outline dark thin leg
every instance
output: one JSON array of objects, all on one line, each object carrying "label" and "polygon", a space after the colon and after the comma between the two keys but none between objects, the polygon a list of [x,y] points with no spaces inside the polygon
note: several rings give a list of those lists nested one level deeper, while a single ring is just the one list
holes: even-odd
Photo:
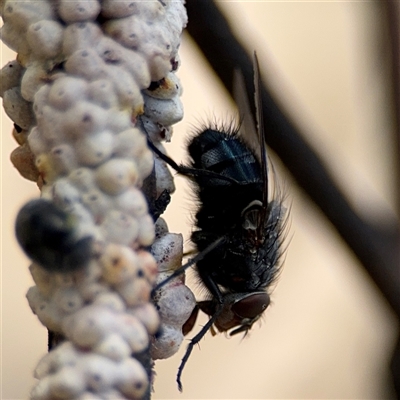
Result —
[{"label": "dark thin leg", "polygon": [[194,346],[196,344],[204,337],[207,332],[211,327],[220,314],[223,308],[223,304],[218,304],[217,309],[215,313],[204,326],[201,330],[195,337],[191,339],[184,356],[181,361],[181,363],[178,369],[177,379],[176,379],[178,386],[179,391],[182,392],[183,386],[182,388],[181,376],[184,368],[190,356]]},{"label": "dark thin leg", "polygon": [[223,180],[231,183],[241,185],[238,181],[229,177],[211,171],[200,169],[186,167],[178,164],[169,157],[163,153],[148,139],[148,145],[160,158],[174,169],[180,174],[190,178],[191,177],[206,177]]},{"label": "dark thin leg", "polygon": [[183,388],[182,386],[181,377],[184,368],[190,356],[193,349],[194,345],[198,343],[205,335],[219,316],[223,309],[224,298],[216,283],[209,277],[206,277],[203,279],[205,284],[210,291],[214,298],[216,298],[218,302],[215,312],[206,324],[194,338],[192,338],[187,348],[184,356],[178,369],[177,380],[178,388],[181,393]]},{"label": "dark thin leg", "polygon": [[161,288],[169,282],[183,273],[187,269],[201,260],[209,253],[224,243],[227,237],[222,236],[209,245],[209,246],[198,254],[192,259],[191,259],[185,264],[178,269],[171,275],[163,281],[158,284],[152,291],[151,295],[153,298],[156,292]]}]

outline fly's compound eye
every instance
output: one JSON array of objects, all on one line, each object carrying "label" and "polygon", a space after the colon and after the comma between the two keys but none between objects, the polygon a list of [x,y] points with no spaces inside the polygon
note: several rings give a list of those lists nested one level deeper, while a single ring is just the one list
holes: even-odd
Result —
[{"label": "fly's compound eye", "polygon": [[270,297],[267,293],[263,292],[249,294],[249,295],[239,300],[234,304],[232,306],[232,311],[239,317],[245,319],[249,319],[253,320],[262,314],[270,304]]},{"label": "fly's compound eye", "polygon": [[[256,292],[254,293],[232,293],[224,295],[224,302],[223,309],[214,323],[219,332],[227,332],[232,329],[235,329],[229,334],[232,336],[239,333],[248,331],[270,304],[270,296],[265,292]],[[199,309],[211,317],[215,314],[217,307],[217,302],[214,300],[209,300],[207,301],[201,301],[197,303]],[[186,324],[192,328],[194,323],[192,315]],[[197,317],[197,310],[195,314]]]}]

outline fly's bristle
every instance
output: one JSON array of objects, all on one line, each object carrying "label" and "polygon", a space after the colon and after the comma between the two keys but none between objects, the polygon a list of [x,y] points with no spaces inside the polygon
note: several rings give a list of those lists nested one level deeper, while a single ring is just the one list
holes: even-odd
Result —
[{"label": "fly's bristle", "polygon": [[241,125],[240,121],[238,117],[233,117],[230,115],[225,118],[221,118],[214,116],[202,118],[198,118],[196,122],[191,125],[190,133],[188,139],[188,143],[192,141],[194,137],[207,130],[212,130],[217,131],[230,136],[237,136]]}]

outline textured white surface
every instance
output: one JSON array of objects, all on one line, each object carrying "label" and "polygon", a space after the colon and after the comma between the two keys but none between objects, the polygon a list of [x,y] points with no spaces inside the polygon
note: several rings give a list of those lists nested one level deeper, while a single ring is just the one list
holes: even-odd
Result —
[{"label": "textured white surface", "polygon": [[[36,285],[28,289],[27,298],[32,310],[47,328],[66,337],[67,341],[44,357],[35,374],[39,381],[31,393],[33,399],[80,398],[86,391],[123,398],[141,398],[151,384],[143,367],[134,357],[150,347],[149,336],[157,333],[159,318],[150,300],[150,292],[157,275],[155,260],[148,252],[139,249],[151,245],[155,238],[154,223],[148,212],[147,202],[139,189],[153,168],[153,156],[146,143],[145,133],[140,130],[138,118],[142,113],[162,130],[182,119],[183,113],[178,82],[171,71],[176,68],[175,59],[187,17],[182,1],[134,3],[133,9],[123,2],[106,2],[101,26],[97,19],[102,12],[102,5],[98,0],[61,1],[56,4],[47,0],[22,2],[7,0],[2,5],[2,38],[17,54],[18,63],[12,62],[4,67],[1,74],[6,83],[3,88],[3,105],[7,114],[26,134],[19,144],[32,153],[32,162],[13,158],[24,177],[30,168],[38,174],[33,176],[42,190],[42,196],[75,218],[74,236],[76,240],[89,236],[94,239],[92,260],[81,270],[59,274],[46,270],[39,264],[32,264],[31,273]],[[162,78],[171,85],[146,95],[144,100],[141,91]]]}]

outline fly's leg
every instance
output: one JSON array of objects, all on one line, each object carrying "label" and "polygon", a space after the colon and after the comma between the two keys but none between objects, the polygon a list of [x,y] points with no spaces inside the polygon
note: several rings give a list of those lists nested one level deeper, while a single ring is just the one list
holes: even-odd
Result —
[{"label": "fly's leg", "polygon": [[183,370],[190,356],[194,346],[204,337],[207,332],[212,326],[219,316],[223,309],[224,302],[224,298],[222,294],[217,285],[210,277],[207,276],[203,278],[205,284],[210,291],[212,295],[218,302],[216,309],[214,313],[209,320],[203,327],[197,335],[191,339],[184,356],[178,369],[177,379],[176,379],[178,386],[179,391],[182,392],[183,387],[182,386],[181,378]]},{"label": "fly's leg", "polygon": [[152,291],[151,296],[154,297],[155,293],[169,282],[185,272],[187,269],[201,260],[208,254],[220,246],[225,242],[226,238],[225,236],[221,236],[193,258],[189,260],[186,264],[183,265],[167,278],[163,281],[158,284]]},{"label": "fly's leg", "polygon": [[189,178],[194,177],[205,177],[217,179],[237,185],[240,185],[240,182],[228,176],[222,175],[221,174],[203,169],[199,169],[187,167],[186,166],[177,164],[177,163],[165,154],[160,151],[151,141],[149,138],[147,141],[148,145],[157,156],[169,165],[176,171],[180,174]]}]

